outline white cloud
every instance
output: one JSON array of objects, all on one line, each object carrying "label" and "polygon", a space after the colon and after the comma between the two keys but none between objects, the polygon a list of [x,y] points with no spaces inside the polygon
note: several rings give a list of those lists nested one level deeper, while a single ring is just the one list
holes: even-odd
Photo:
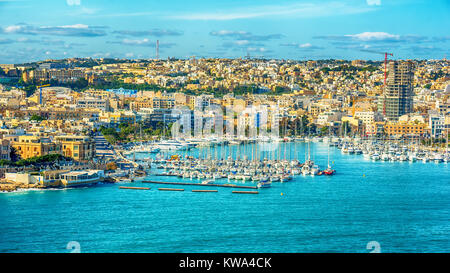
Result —
[{"label": "white cloud", "polygon": [[7,33],[14,33],[20,31],[22,28],[22,26],[18,25],[12,25],[14,26],[9,26],[5,28],[4,27],[4,32]]},{"label": "white cloud", "polygon": [[246,49],[251,52],[264,52],[268,51],[266,48],[262,47],[257,48],[255,47],[250,47]]},{"label": "white cloud", "polygon": [[219,37],[224,38],[234,38],[238,40],[245,41],[243,40],[250,41],[267,41],[273,39],[279,39],[283,37],[283,35],[281,34],[274,34],[256,35],[246,31],[237,31],[221,30],[219,31],[214,31],[210,32],[210,35]]},{"label": "white cloud", "polygon": [[365,32],[361,33],[352,35],[346,35],[344,36],[349,37],[356,40],[365,41],[373,41],[392,40],[398,40],[400,39],[400,35],[391,34],[384,32]]},{"label": "white cloud", "polygon": [[69,25],[59,26],[61,28],[78,29],[87,29],[88,27],[88,25],[80,24],[75,24],[73,25]]},{"label": "white cloud", "polygon": [[81,0],[68,0],[66,1],[69,6],[74,6],[74,5],[78,6],[81,5]]},{"label": "white cloud", "polygon": [[381,5],[381,0],[366,0],[367,4],[371,6],[376,5],[378,6]]},{"label": "white cloud", "polygon": [[304,43],[302,44],[293,42],[291,43],[283,43],[279,45],[283,46],[290,47],[307,51],[312,51],[322,49],[324,49],[320,46],[313,45],[310,43]]},{"label": "white cloud", "polygon": [[302,48],[309,48],[313,46],[309,43],[304,43],[306,44],[301,44],[297,47]]},{"label": "white cloud", "polygon": [[123,39],[122,42],[123,44],[134,45],[146,45],[150,43],[149,39],[146,38],[141,40],[139,39],[134,40],[132,39]]},{"label": "white cloud", "polygon": [[38,26],[38,27],[26,24],[16,24],[18,25],[13,25],[0,29],[0,33],[16,34],[39,35],[49,35],[70,36],[91,37],[106,36],[105,27],[99,26],[90,26],[82,24],[67,25],[59,26]]}]

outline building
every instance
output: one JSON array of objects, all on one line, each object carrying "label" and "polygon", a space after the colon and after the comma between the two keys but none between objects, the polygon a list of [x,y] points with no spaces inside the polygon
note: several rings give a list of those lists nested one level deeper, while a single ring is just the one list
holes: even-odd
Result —
[{"label": "building", "polygon": [[144,99],[139,99],[130,102],[130,108],[134,111],[138,111],[143,108],[152,108],[153,106],[153,101],[150,99],[146,98]]},{"label": "building", "polygon": [[42,156],[50,154],[61,154],[61,146],[53,142],[48,138],[38,136],[30,135],[24,135],[18,137],[18,141],[12,143],[12,147],[16,149],[18,154],[20,155],[21,159],[26,159],[38,156]]},{"label": "building", "polygon": [[162,97],[154,97],[151,99],[152,103],[152,107],[155,108],[171,109],[174,108],[175,104],[175,99],[171,97],[167,97],[166,96]]},{"label": "building", "polygon": [[208,95],[202,94],[204,95],[200,95],[196,97],[195,98],[195,108],[198,109],[203,110],[208,107],[209,107],[214,96],[212,95]]},{"label": "building", "polygon": [[83,70],[69,69],[34,69],[36,70],[31,70],[28,77],[30,79],[34,79],[38,81],[44,81],[55,80],[59,82],[73,82],[81,78],[85,77]]},{"label": "building", "polygon": [[92,159],[95,155],[95,144],[92,138],[85,136],[80,136],[69,135],[65,136],[57,136],[55,139],[56,142],[60,144],[63,156],[70,157],[78,161],[82,161]]},{"label": "building", "polygon": [[11,160],[10,156],[11,148],[10,141],[6,139],[0,139],[0,160]]},{"label": "building", "polygon": [[137,114],[143,122],[152,123],[156,123],[161,122],[166,123],[166,124],[175,122],[180,118],[180,114],[182,114],[178,111],[175,111],[171,109],[157,108],[141,108],[139,112],[137,112]]},{"label": "building", "polygon": [[445,131],[445,116],[441,115],[430,115],[429,118],[429,123],[430,133],[431,137],[438,138],[436,137],[446,136]]},{"label": "building", "polygon": [[376,136],[380,136],[384,134],[384,129],[385,123],[383,122],[373,122],[375,123],[366,124],[365,127],[365,134],[369,136],[370,135]]},{"label": "building", "polygon": [[360,119],[364,124],[369,124],[383,120],[381,113],[372,111],[356,111],[355,113],[355,117]]},{"label": "building", "polygon": [[40,70],[41,69],[62,69],[69,68],[69,66],[67,64],[63,63],[43,63],[39,65]]},{"label": "building", "polygon": [[120,96],[129,97],[136,97],[136,96],[138,92],[137,90],[128,89],[121,88],[117,89],[107,89],[106,91],[113,93]]},{"label": "building", "polygon": [[317,124],[322,125],[329,125],[329,123],[333,122],[340,121],[344,114],[343,112],[335,111],[326,111],[318,115],[317,120]]},{"label": "building", "polygon": [[414,66],[412,62],[403,62],[391,61],[389,64],[389,74],[383,97],[379,106],[380,107],[379,111],[383,113],[388,120],[393,121],[397,121],[399,117],[413,111],[413,94],[414,96],[413,88],[414,70]]},{"label": "building", "polygon": [[122,123],[127,123],[129,124],[134,123],[138,120],[136,120],[136,116],[133,112],[127,111],[118,111],[116,112],[102,112],[99,118],[99,120],[103,122],[108,123],[113,126],[117,126]]},{"label": "building", "polygon": [[388,122],[387,124],[386,122],[384,129],[386,134],[390,136],[396,135],[397,136],[416,135],[414,136],[422,135],[424,134],[426,129],[427,125],[423,123],[409,122]]},{"label": "building", "polygon": [[84,108],[93,109],[99,109],[103,111],[109,111],[110,107],[109,104],[109,100],[105,99],[95,98],[82,98],[77,101],[76,106],[79,109],[86,109]]}]

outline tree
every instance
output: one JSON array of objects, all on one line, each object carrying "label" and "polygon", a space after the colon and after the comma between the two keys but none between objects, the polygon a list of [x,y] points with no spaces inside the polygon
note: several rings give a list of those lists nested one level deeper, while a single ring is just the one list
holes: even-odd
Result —
[{"label": "tree", "polygon": [[20,159],[20,156],[16,148],[15,147],[11,147],[10,154],[11,161],[15,162],[16,161]]},{"label": "tree", "polygon": [[328,126],[323,126],[325,127],[320,128],[320,136],[324,136],[324,135],[328,134],[329,128]]},{"label": "tree", "polygon": [[289,92],[289,88],[281,86],[276,86],[274,92],[276,94],[282,94],[288,92]]},{"label": "tree", "polygon": [[41,122],[39,121],[45,120],[45,118],[41,116],[34,114],[30,117],[30,121],[36,121]]},{"label": "tree", "polygon": [[351,124],[350,126],[349,121],[344,121],[342,124],[343,132],[345,135],[349,135],[350,134],[352,130],[351,129]]}]

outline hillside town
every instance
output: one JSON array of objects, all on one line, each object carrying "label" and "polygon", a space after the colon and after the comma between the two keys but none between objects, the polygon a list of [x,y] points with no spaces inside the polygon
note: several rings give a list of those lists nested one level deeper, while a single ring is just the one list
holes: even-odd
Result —
[{"label": "hillside town", "polygon": [[[183,123],[183,138],[192,138],[190,127],[197,138],[224,136],[211,128],[218,125],[214,114],[219,110],[224,113],[223,127],[232,127],[225,136],[230,139],[255,137],[249,128],[260,128],[260,119],[253,116],[262,106],[267,109],[268,130],[282,138],[299,136],[322,137],[326,136],[370,138],[389,140],[414,140],[420,145],[434,149],[446,149],[450,122],[450,68],[448,60],[402,60],[389,62],[356,60],[351,61],[339,60],[300,61],[253,59],[201,59],[133,60],[75,58],[23,64],[0,64],[0,177],[4,182],[19,181],[43,187],[63,182],[62,176],[96,177],[104,176],[106,172],[122,171],[132,167],[135,162],[123,156],[128,144],[161,141],[175,136],[174,130],[181,131],[179,124],[181,116],[175,109],[183,109],[192,115],[193,122]],[[230,108],[234,115],[229,114]]]}]

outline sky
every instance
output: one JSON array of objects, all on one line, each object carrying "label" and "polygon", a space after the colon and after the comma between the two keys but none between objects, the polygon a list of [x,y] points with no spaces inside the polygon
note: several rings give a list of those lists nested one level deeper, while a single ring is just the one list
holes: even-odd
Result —
[{"label": "sky", "polygon": [[450,0],[307,0],[303,1],[281,0],[188,0],[0,0],[0,63],[18,63],[75,57],[147,59],[156,57],[155,43],[159,40],[159,57],[191,58],[214,57],[223,58],[256,57],[299,60],[332,59],[360,59],[383,60],[382,52],[393,52],[393,59],[441,59],[450,56]]}]

